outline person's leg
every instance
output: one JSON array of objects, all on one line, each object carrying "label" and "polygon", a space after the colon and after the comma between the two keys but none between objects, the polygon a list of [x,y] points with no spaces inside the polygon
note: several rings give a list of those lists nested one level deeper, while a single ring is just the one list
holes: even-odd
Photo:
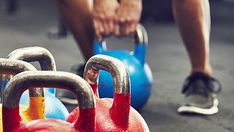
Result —
[{"label": "person's leg", "polygon": [[[185,101],[183,105],[178,108],[178,113],[194,113],[206,115],[210,115],[214,114],[218,112],[218,101],[215,95],[215,93],[220,91],[221,87],[219,82],[211,76],[211,72],[212,72],[209,60],[209,50],[210,28],[210,17],[209,0],[173,0],[173,9],[175,18],[177,23],[180,30],[181,35],[189,56],[191,63],[191,74],[185,81],[182,92],[185,96]],[[220,85],[215,85],[216,82]]]},{"label": "person's leg", "polygon": [[[80,76],[83,76],[84,65],[87,60],[92,56],[92,45],[94,38],[94,31],[93,22],[91,14],[91,11],[93,7],[93,0],[57,0],[57,5],[61,16],[67,25],[69,29],[72,33],[76,41],[76,43],[80,50],[82,54],[84,59],[84,63],[79,65],[74,65],[71,70]],[[63,103],[72,104],[77,104],[77,102],[75,96],[69,92],[62,90],[64,91],[58,91],[57,95]]]},{"label": "person's leg", "polygon": [[210,14],[209,1],[207,0],[173,0],[173,10],[175,18],[175,19],[180,30],[180,32],[190,58],[192,69],[191,68],[192,73],[198,71],[203,72],[210,75],[211,73],[211,68],[209,60],[209,50],[210,28]]},{"label": "person's leg", "polygon": [[91,14],[91,11],[93,7],[93,0],[57,0],[57,4],[59,8],[60,13],[67,24],[69,28],[73,34],[74,37],[77,42],[77,44],[80,48],[80,49],[85,60],[86,62],[92,55],[92,45],[94,38],[94,33],[93,22]]}]

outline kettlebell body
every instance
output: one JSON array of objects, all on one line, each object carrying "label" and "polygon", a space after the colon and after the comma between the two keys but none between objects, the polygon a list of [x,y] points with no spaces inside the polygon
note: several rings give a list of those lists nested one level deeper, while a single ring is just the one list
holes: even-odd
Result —
[{"label": "kettlebell body", "polygon": [[[46,118],[53,118],[58,119],[65,120],[65,119],[68,115],[69,114],[66,108],[61,102],[61,101],[57,99],[59,98],[54,97],[54,95],[49,92],[44,92],[45,100],[45,106],[46,106],[45,110],[45,114]],[[27,106],[29,101],[29,95],[28,91],[25,91],[21,97],[20,100],[20,105]]]},{"label": "kettlebell body", "polygon": [[[142,108],[148,100],[150,96],[152,88],[152,73],[147,63],[141,64],[139,60],[130,52],[122,50],[110,50],[112,51],[108,51],[101,53],[105,55],[111,56],[118,59],[123,62],[129,74],[130,79],[131,83],[131,106],[138,110],[142,109]],[[114,87],[112,78],[110,74],[111,73],[109,73],[105,71],[101,71],[99,77],[99,87],[98,92],[99,90],[99,95],[101,98],[104,97],[113,98]]]},{"label": "kettlebell body", "polygon": [[[143,132],[148,131],[148,127],[144,120],[141,116],[135,109],[131,108],[128,110],[126,108],[126,111],[129,111],[129,120],[128,125],[122,124],[118,124],[114,122],[117,120],[121,120],[120,117],[121,116],[115,115],[111,118],[110,113],[112,113],[112,109],[113,99],[109,98],[101,99],[96,98],[96,132],[102,132],[106,131],[115,132],[122,132],[124,129],[124,131],[133,132]],[[76,109],[72,111],[66,120],[71,123],[77,121],[75,120],[79,118],[79,108],[76,108]],[[123,100],[118,100],[121,101],[126,101],[125,99]],[[122,112],[118,112],[116,113],[120,113]]]}]

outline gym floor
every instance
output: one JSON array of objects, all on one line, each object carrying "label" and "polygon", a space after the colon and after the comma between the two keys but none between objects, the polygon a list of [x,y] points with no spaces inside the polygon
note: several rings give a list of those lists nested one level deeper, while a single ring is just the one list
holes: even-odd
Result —
[{"label": "gym floor", "polygon": [[[234,57],[234,16],[233,11],[234,3],[229,3],[227,4],[215,4],[211,5],[211,9],[213,22],[211,36],[211,61],[213,68],[213,75],[219,79],[223,86],[222,92],[217,96],[220,100],[220,112],[213,116],[179,115],[176,111],[178,105],[182,100],[181,89],[183,81],[189,72],[189,61],[177,28],[173,22],[159,22],[161,23],[150,22],[144,23],[149,36],[149,45],[147,57],[148,63],[152,70],[154,78],[154,84],[151,96],[147,104],[141,112],[151,131],[166,132],[184,132],[188,131],[193,132],[234,132],[234,86],[232,82],[234,79],[234,61],[230,58]],[[16,14],[13,15],[9,15],[5,12],[4,1],[0,1],[0,57],[5,57],[14,49],[30,46],[41,46],[46,48],[54,55],[57,65],[57,69],[61,71],[70,71],[70,68],[75,64],[82,64],[83,60],[81,54],[74,41],[71,35],[63,39],[49,39],[47,36],[49,31],[56,30],[57,20],[58,13],[54,5],[53,1],[41,0],[34,0],[30,1],[24,0],[20,0],[20,7]],[[122,48],[131,50],[133,48],[133,44],[129,38],[119,39],[112,37],[107,42],[110,49]],[[69,106],[67,107],[70,109],[73,107]]]}]

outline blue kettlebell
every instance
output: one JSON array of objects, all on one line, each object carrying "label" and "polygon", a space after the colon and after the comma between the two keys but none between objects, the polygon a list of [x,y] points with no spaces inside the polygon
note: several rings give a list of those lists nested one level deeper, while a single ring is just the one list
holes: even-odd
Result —
[{"label": "blue kettlebell", "polygon": [[[47,49],[40,47],[25,47],[27,48],[23,48],[17,49],[11,52],[7,57],[8,59],[21,60],[28,62],[34,62],[38,61],[42,70],[49,70],[56,71],[56,66],[55,61],[52,55]],[[59,99],[55,97],[56,92],[54,88],[47,88],[44,93],[45,93],[45,112],[46,118],[53,118],[65,120],[69,113],[65,106],[63,105]],[[27,105],[28,105],[29,99],[29,94],[27,90],[21,97],[20,102],[20,104]],[[4,75],[2,81],[2,87],[6,88],[5,87],[4,85],[6,85],[8,81],[9,77],[9,75]]]},{"label": "blue kettlebell", "polygon": [[[95,41],[93,44],[93,53],[96,54],[102,54],[111,56],[116,58],[123,62],[126,68],[129,73],[129,75],[131,83],[131,104],[135,109],[140,110],[141,110],[146,103],[150,96],[152,87],[153,78],[151,70],[147,63],[145,62],[147,46],[148,44],[148,37],[146,32],[143,26],[139,24],[136,29],[135,38],[135,47],[134,51],[118,50],[107,50],[105,43],[106,42],[101,42]],[[101,98],[104,97],[113,97],[113,81],[111,76],[108,72],[102,71],[99,75],[99,94]]]}]

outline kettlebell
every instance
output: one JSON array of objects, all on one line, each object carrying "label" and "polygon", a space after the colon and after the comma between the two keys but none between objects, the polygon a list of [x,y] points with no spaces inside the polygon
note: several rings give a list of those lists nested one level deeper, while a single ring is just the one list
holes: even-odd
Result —
[{"label": "kettlebell", "polygon": [[[84,79],[89,83],[92,88],[96,98],[96,118],[95,127],[97,132],[121,132],[125,131],[132,132],[148,132],[149,129],[145,121],[142,117],[134,108],[130,106],[130,100],[131,96],[130,89],[130,80],[127,72],[125,68],[123,63],[119,60],[105,55],[95,55],[88,60],[85,67],[84,75]],[[98,76],[100,70],[104,70],[108,72],[112,75],[114,82],[114,99],[108,98],[99,98],[97,89],[99,89],[98,82]],[[67,119],[68,122],[75,122],[81,116],[80,112],[80,108],[77,108],[71,112]]]},{"label": "kettlebell", "polygon": [[[28,121],[36,119],[41,119],[45,118],[45,113],[44,115],[45,107],[44,97],[44,93],[43,89],[39,88],[34,88],[36,89],[29,89],[29,95],[30,97],[28,105],[20,104],[20,114],[22,118],[24,121]],[[36,71],[36,68],[32,65],[29,63],[23,61],[17,60],[13,60],[2,58],[0,58],[0,73],[7,74],[15,75],[16,74],[25,71]],[[2,118],[1,116],[0,128],[0,132],[2,132]],[[2,115],[2,105],[0,105],[0,111]],[[2,95],[1,96],[2,98]]]},{"label": "kettlebell", "polygon": [[[49,132],[79,132],[77,131],[84,132],[94,132],[95,126],[94,128],[95,120],[95,98],[91,88],[85,80],[78,76],[74,74],[65,72],[45,71],[25,71],[13,77],[8,83],[3,95],[3,112],[2,116],[3,122],[3,132],[34,132],[38,131]],[[55,119],[42,119],[30,121],[28,122],[24,122],[19,114],[19,103],[20,97],[25,90],[29,89],[33,89],[36,87],[54,87],[69,90],[75,94],[79,103],[80,112],[80,116],[74,123],[70,123],[63,120]]]},{"label": "kettlebell", "polygon": [[[34,47],[26,47],[13,50],[7,57],[8,59],[21,60],[28,62],[39,62],[41,70],[51,70],[56,71],[56,64],[53,55],[45,48],[37,46],[32,46]],[[52,88],[46,88],[46,92],[49,92],[55,96],[56,92],[56,89]]]},{"label": "kettlebell", "polygon": [[[7,57],[7,58],[17,60],[21,60],[29,62],[34,62],[38,61],[42,70],[51,70],[56,71],[56,66],[54,58],[50,52],[46,49],[42,47],[38,47],[37,46],[33,47],[29,47],[17,49],[11,52]],[[45,98],[46,98],[45,102],[46,108],[45,110],[46,118],[53,118],[65,120],[69,113],[65,106],[63,104],[59,99],[55,97],[55,92],[57,91],[53,88],[46,88],[45,93]],[[25,92],[22,96],[20,102],[21,104],[28,105],[29,97],[27,92]],[[4,83],[6,83],[6,79],[4,79]]]},{"label": "kettlebell", "polygon": [[[105,42],[101,42],[95,41],[93,44],[93,53],[96,54],[101,54],[110,56],[118,59],[123,62],[129,74],[131,82],[131,106],[140,111],[147,102],[150,96],[152,87],[153,78],[151,70],[145,59],[146,58],[146,54],[148,42],[148,38],[147,33],[143,26],[139,24],[136,29],[135,36],[135,46],[134,51],[120,50],[109,50],[106,48],[106,44]],[[99,76],[99,84],[100,88],[98,89],[101,98],[106,97],[110,98],[113,97],[113,83],[111,76],[108,72],[102,71],[101,72]]]}]

